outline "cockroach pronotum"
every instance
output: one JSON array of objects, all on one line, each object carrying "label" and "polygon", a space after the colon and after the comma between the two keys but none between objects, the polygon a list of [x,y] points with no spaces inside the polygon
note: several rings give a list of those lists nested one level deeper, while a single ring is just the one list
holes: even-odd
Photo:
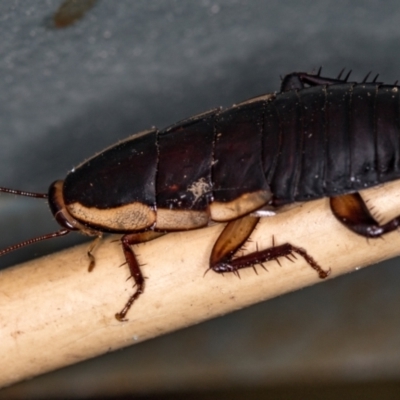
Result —
[{"label": "cockroach pronotum", "polygon": [[[232,272],[238,274],[238,270],[297,253],[324,279],[329,274],[302,248],[287,243],[238,257],[234,256],[255,228],[266,207],[278,208],[287,204],[329,197],[332,212],[349,230],[368,238],[375,238],[394,230],[400,225],[400,216],[381,226],[371,215],[358,192],[369,187],[400,178],[400,86],[383,84],[376,81],[348,82],[349,75],[341,80],[342,73],[335,79],[322,77],[319,70],[318,74],[292,73],[283,78],[280,92],[256,97],[225,110],[215,109],[180,122],[164,130],[154,129],[134,135],[84,162],[68,174],[64,181],[56,181],[51,185],[47,195],[2,188],[2,192],[48,199],[51,211],[62,228],[58,231],[23,242],[0,251],[1,255],[42,240],[65,235],[74,230],[93,236],[101,237],[103,233],[122,234],[121,241],[124,254],[136,289],[116,318],[122,322],[133,303],[144,291],[144,278],[131,245],[154,239],[169,232],[204,228],[212,222],[227,223],[211,252],[209,268],[218,273]],[[89,253],[92,268],[95,258]]]}]

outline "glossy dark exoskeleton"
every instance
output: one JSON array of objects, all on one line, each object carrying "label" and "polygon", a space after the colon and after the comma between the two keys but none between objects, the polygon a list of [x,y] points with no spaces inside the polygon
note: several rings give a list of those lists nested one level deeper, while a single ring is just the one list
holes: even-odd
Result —
[{"label": "glossy dark exoskeleton", "polygon": [[[347,228],[366,237],[378,237],[397,228],[400,222],[400,216],[380,226],[367,209],[358,191],[379,184],[400,178],[400,101],[399,86],[385,85],[376,81],[348,82],[348,78],[323,78],[320,74],[292,73],[283,79],[280,92],[256,97],[225,110],[217,109],[193,117],[160,131],[155,129],[132,136],[88,160],[69,173],[64,181],[56,181],[50,186],[48,195],[23,192],[4,188],[0,191],[36,197],[47,197],[52,213],[63,228],[57,232],[24,242],[1,251],[0,255],[37,241],[66,234],[73,230],[99,237],[105,232],[122,234],[122,248],[137,288],[120,313],[116,314],[117,319],[123,320],[132,304],[144,292],[144,278],[131,246],[173,231],[201,228],[213,222],[228,222],[215,244],[210,257],[210,268],[218,273],[231,272],[295,253],[303,257],[322,279],[329,275],[304,249],[287,243],[234,258],[235,253],[244,244],[262,216],[265,207],[278,208],[286,204],[328,197],[334,214]],[[89,251],[92,269],[95,260]]]}]

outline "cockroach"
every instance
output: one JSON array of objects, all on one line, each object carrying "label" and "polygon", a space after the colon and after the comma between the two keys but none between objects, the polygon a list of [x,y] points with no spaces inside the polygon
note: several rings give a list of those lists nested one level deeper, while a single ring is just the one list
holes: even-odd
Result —
[{"label": "cockroach", "polygon": [[[315,74],[297,72],[285,76],[281,84],[281,91],[252,98],[225,110],[214,109],[182,121],[163,130],[154,129],[131,136],[91,158],[69,172],[64,181],[59,180],[50,185],[48,195],[1,188],[2,192],[47,199],[52,213],[62,228],[58,231],[14,245],[0,251],[0,256],[29,244],[77,231],[87,235],[101,237],[103,233],[122,234],[121,242],[126,261],[135,284],[135,291],[115,318],[124,322],[128,310],[144,291],[145,283],[141,270],[131,246],[154,239],[169,232],[202,228],[212,223],[227,223],[212,249],[209,268],[218,273],[237,273],[241,269],[298,253],[324,279],[331,272],[322,268],[304,249],[288,243],[234,257],[255,228],[266,207],[279,208],[288,204],[329,197],[332,211],[336,218],[353,232],[368,238],[376,238],[397,228],[400,223],[400,216],[381,226],[372,216],[358,192],[369,187],[400,178],[400,94],[398,85],[388,85],[366,78],[360,83],[348,81],[349,74],[341,80],[342,72],[336,79],[322,77],[319,71]],[[94,267],[94,258],[90,253],[90,268]]]}]

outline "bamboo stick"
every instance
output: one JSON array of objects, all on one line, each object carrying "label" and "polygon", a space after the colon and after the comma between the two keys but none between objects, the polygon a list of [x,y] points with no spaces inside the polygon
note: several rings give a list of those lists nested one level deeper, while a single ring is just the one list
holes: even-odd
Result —
[{"label": "bamboo stick", "polygon": [[[219,275],[207,270],[210,251],[223,226],[218,225],[195,231],[174,233],[135,247],[146,278],[146,290],[128,314],[128,322],[118,322],[113,315],[122,308],[132,291],[132,280],[127,281],[128,271],[126,266],[118,267],[125,261],[116,236],[105,239],[95,251],[96,266],[93,272],[88,273],[87,245],[79,246],[5,270],[0,273],[0,351],[3,368],[0,377],[0,386],[4,386],[175,330],[185,327],[312,284],[323,282],[312,268],[300,257],[294,262],[284,259],[266,264],[267,271],[257,267],[257,275],[251,267],[240,272],[240,280],[232,274]],[[252,236],[246,250],[270,247],[274,235],[276,245],[288,242],[304,248],[325,269],[331,269],[330,279],[340,275],[400,254],[400,238],[397,231],[384,236],[384,240],[367,240],[350,232],[335,219],[330,211],[328,198],[302,204],[272,217],[264,218]],[[400,213],[400,183],[392,183],[363,193],[375,215],[379,215],[380,222]]]}]

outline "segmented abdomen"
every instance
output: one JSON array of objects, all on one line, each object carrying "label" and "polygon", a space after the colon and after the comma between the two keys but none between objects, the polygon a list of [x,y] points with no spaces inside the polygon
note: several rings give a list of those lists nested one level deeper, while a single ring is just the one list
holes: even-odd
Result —
[{"label": "segmented abdomen", "polygon": [[267,179],[274,196],[274,203],[278,205],[356,191],[400,177],[400,135],[399,112],[399,94],[397,86],[380,85],[371,83],[366,84],[342,83],[340,84],[318,86],[280,93],[266,104],[264,128],[271,125],[272,129],[265,129],[263,133],[263,157]]},{"label": "segmented abdomen", "polygon": [[277,206],[288,203],[338,195],[359,190],[400,177],[400,104],[398,87],[373,83],[359,84],[342,82],[330,85],[320,85],[268,95],[248,101],[224,111],[217,109],[181,122],[161,131],[155,129],[132,137],[110,148],[79,166],[65,178],[63,195],[66,205],[78,202],[87,207],[106,209],[137,202],[156,208],[183,210],[206,210],[212,202],[229,203],[253,192],[270,190],[273,194],[272,203]]}]

